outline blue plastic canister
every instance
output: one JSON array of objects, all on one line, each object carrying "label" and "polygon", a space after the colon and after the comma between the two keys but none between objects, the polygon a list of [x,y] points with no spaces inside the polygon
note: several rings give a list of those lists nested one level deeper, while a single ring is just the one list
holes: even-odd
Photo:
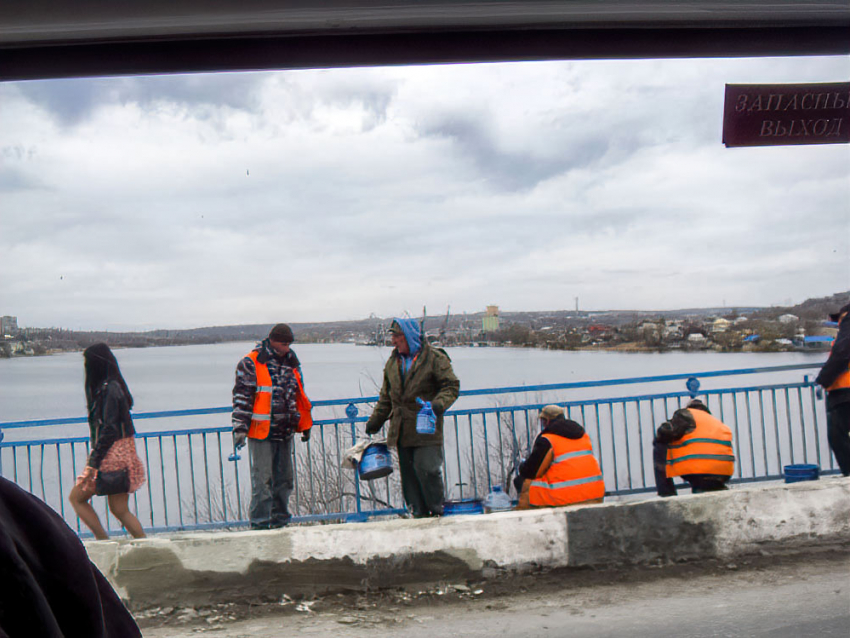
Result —
[{"label": "blue plastic canister", "polygon": [[482,501],[477,499],[471,499],[473,500],[451,501],[445,501],[443,509],[443,515],[446,516],[468,514],[483,514],[484,512]]},{"label": "blue plastic canister", "polygon": [[814,464],[800,464],[796,465],[786,465],[784,468],[785,483],[791,483],[803,481],[815,480],[819,480],[819,466]]},{"label": "blue plastic canister", "polygon": [[426,404],[422,399],[418,398],[416,399],[421,408],[417,414],[416,423],[416,430],[418,434],[430,435],[436,433],[436,417],[429,404]]},{"label": "blue plastic canister", "polygon": [[384,477],[392,473],[392,463],[388,446],[382,443],[374,443],[365,448],[358,466],[358,473],[361,480],[371,480]]}]

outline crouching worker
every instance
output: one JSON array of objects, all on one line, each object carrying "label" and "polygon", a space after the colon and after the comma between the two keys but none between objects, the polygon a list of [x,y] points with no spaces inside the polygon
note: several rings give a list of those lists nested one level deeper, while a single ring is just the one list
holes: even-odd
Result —
[{"label": "crouching worker", "polygon": [[590,439],[581,425],[565,417],[563,408],[556,405],[548,405],[539,412],[541,431],[535,441],[529,456],[519,467],[519,473],[514,482],[519,497],[516,509],[528,509],[532,507],[549,507],[569,505],[580,503],[599,503],[603,500],[605,487],[599,464],[594,456]]},{"label": "crouching worker", "polygon": [[723,490],[728,489],[726,485],[734,471],[734,458],[731,429],[712,415],[701,400],[694,399],[685,408],[677,410],[670,419],[658,428],[653,445],[654,470],[658,495],[662,497],[675,496],[677,491],[672,478],[679,476],[690,485],[694,493]]}]

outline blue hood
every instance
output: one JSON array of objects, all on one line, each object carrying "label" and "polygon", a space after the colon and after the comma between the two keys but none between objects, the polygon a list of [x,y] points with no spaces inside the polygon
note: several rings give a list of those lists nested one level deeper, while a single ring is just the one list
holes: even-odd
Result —
[{"label": "blue hood", "polygon": [[421,349],[421,336],[419,323],[415,319],[409,318],[394,318],[394,322],[400,326],[407,341],[410,352],[410,356],[415,356]]}]

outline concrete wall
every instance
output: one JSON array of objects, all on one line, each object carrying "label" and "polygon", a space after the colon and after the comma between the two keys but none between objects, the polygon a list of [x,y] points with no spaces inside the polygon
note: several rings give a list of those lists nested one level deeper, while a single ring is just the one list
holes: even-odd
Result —
[{"label": "concrete wall", "polygon": [[154,605],[201,605],[242,599],[279,599],[284,592],[292,596],[333,591],[422,584],[485,577],[503,570],[636,564],[733,556],[771,548],[793,549],[818,543],[850,542],[850,479],[834,479],[765,487],[736,488],[726,492],[579,507],[416,520],[398,520],[287,528],[283,530],[197,533],[118,541],[91,541],[86,544],[89,555],[125,599],[135,607]]}]

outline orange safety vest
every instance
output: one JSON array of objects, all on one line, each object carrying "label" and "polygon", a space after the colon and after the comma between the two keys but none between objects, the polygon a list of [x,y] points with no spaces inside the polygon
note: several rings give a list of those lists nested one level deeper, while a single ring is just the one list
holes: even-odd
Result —
[{"label": "orange safety vest", "polygon": [[[248,438],[261,439],[267,439],[270,430],[272,395],[273,386],[271,376],[266,364],[258,362],[258,351],[252,351],[248,356],[255,363],[256,377],[256,385],[252,417],[248,433]],[[312,405],[304,391],[300,373],[298,369],[293,369],[298,388],[295,402],[301,416],[295,431],[302,432],[310,429],[313,423],[311,413]]]},{"label": "orange safety vest", "polygon": [[553,458],[552,463],[542,476],[532,481],[529,490],[529,503],[533,506],[562,506],[602,498],[605,492],[605,486],[599,464],[593,454],[591,440],[586,433],[579,439],[571,439],[551,434],[542,434],[552,444]]},{"label": "orange safety vest", "polygon": [[734,473],[734,455],[732,443],[732,433],[729,427],[710,414],[698,409],[687,409],[694,418],[697,427],[677,442],[668,446],[666,474],[668,478],[693,474],[708,474],[730,476]]},{"label": "orange safety vest", "polygon": [[[828,387],[826,388],[827,392],[841,389],[850,388],[850,365],[848,365],[848,369],[841,373],[835,381]],[[844,320],[847,320],[846,316]],[[834,344],[834,338],[833,340],[833,346]]]}]

